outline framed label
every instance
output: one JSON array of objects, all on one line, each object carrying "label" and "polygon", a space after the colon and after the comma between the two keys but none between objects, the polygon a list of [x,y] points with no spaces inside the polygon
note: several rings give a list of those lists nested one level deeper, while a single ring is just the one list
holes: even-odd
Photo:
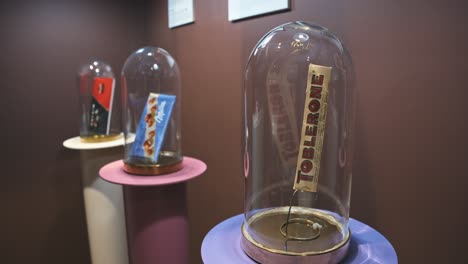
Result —
[{"label": "framed label", "polygon": [[271,13],[284,10],[289,10],[290,5],[288,0],[229,0],[228,11],[228,21],[234,21],[250,17]]},{"label": "framed label", "polygon": [[187,24],[194,22],[194,17],[193,0],[168,0],[168,20],[169,28],[172,28]]}]

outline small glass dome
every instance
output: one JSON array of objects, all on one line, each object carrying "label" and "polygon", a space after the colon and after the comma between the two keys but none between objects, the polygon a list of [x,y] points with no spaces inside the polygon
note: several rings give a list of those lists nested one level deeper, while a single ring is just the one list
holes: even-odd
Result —
[{"label": "small glass dome", "polygon": [[348,228],[351,182],[353,110],[353,70],[350,58],[339,39],[325,28],[304,22],[294,22],[278,26],[263,37],[253,49],[246,68],[244,84],[244,132],[245,218],[242,228],[242,247],[249,256],[260,263],[338,263],[345,255],[349,244],[350,232]]},{"label": "small glass dome", "polygon": [[78,74],[79,104],[80,106],[80,137],[81,141],[90,143],[108,141],[116,139],[120,137],[120,126],[119,122],[112,122],[115,116],[114,113],[118,112],[114,105],[115,81],[114,74],[110,66],[102,61],[95,60],[80,67]]},{"label": "small glass dome", "polygon": [[180,115],[181,89],[179,69],[173,57],[166,51],[157,47],[144,47],[131,54],[127,59],[123,67],[121,75],[122,87],[122,107],[125,141],[125,148],[124,169],[127,173],[142,175],[156,175],[174,172],[182,168],[181,136],[180,125]]}]

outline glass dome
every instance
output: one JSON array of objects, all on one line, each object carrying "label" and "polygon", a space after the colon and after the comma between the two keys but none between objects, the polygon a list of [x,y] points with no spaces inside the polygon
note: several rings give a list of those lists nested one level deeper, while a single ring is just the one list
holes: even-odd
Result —
[{"label": "glass dome", "polygon": [[245,218],[242,228],[242,247],[250,257],[261,263],[338,263],[345,255],[349,244],[350,232],[348,228],[351,182],[352,142],[352,131],[354,119],[353,96],[353,69],[350,58],[339,39],[325,28],[304,22],[292,22],[277,27],[265,35],[253,49],[246,68],[244,84],[244,134]]},{"label": "glass dome", "polygon": [[120,127],[118,122],[112,122],[115,116],[113,113],[118,112],[114,105],[115,81],[114,75],[110,66],[102,61],[95,60],[80,67],[78,74],[79,104],[80,106],[80,137],[81,141],[90,143],[108,141],[116,139],[120,137]]},{"label": "glass dome", "polygon": [[142,175],[156,175],[174,172],[182,168],[180,117],[181,88],[179,69],[173,57],[166,51],[157,47],[144,47],[131,54],[127,59],[123,67],[121,75],[122,87],[123,129],[125,137],[125,148],[124,169],[127,173]]}]

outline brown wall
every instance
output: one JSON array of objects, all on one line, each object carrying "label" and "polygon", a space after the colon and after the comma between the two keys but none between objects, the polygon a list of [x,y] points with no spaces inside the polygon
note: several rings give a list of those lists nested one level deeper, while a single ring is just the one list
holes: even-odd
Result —
[{"label": "brown wall", "polygon": [[203,159],[208,165],[208,172],[202,177],[189,183],[189,206],[192,228],[191,253],[195,264],[199,259],[200,244],[205,234],[220,221],[243,211],[243,187],[240,154],[241,95],[243,72],[249,53],[261,36],[277,25],[294,20],[312,21],[323,25],[339,35],[352,53],[356,70],[358,90],[356,145],[351,216],[367,223],[382,232],[395,246],[401,263],[463,263],[461,240],[468,235],[465,225],[467,201],[463,194],[468,182],[467,146],[468,120],[464,102],[468,95],[464,78],[468,71],[465,61],[468,54],[467,5],[461,1],[428,1],[360,0],[356,1],[304,0],[293,0],[291,11],[232,23],[227,21],[227,1],[200,0],[195,2],[196,23],[171,30],[167,28],[167,1],[155,1],[149,10],[148,29],[151,44],[165,48],[176,58],[181,69],[183,84],[183,149],[185,154]]},{"label": "brown wall", "polygon": [[314,21],[337,33],[347,45],[354,59],[358,88],[356,147],[351,216],[376,228],[394,244],[401,263],[464,263],[462,244],[468,232],[465,226],[467,203],[464,193],[468,182],[468,138],[468,122],[464,102],[468,95],[464,79],[468,72],[464,59],[468,58],[467,5],[463,1],[327,0],[292,0],[292,11],[232,23],[227,21],[227,1],[211,0],[195,0],[196,23],[170,30],[167,26],[167,1],[80,1],[12,1],[0,4],[0,120],[2,183],[0,187],[0,263],[89,263],[89,257],[79,172],[79,154],[62,148],[61,141],[78,134],[75,76],[77,67],[91,57],[99,57],[109,62],[117,74],[129,53],[142,45],[157,45],[169,51],[178,61],[183,80],[183,150],[186,155],[200,158],[208,164],[208,173],[188,184],[188,202],[191,225],[191,249],[192,263],[200,263],[200,247],[203,237],[214,225],[231,216],[243,212],[243,187],[240,154],[240,120],[242,75],[249,53],[260,37],[272,28],[287,21],[302,20]]},{"label": "brown wall", "polygon": [[91,58],[101,58],[114,67],[114,72],[118,74],[128,54],[143,44],[143,19],[139,18],[141,4],[132,1],[0,1],[0,108],[1,167],[0,202],[1,213],[0,222],[0,263],[10,264],[36,263],[59,264],[81,264],[90,263],[82,195],[78,152],[64,149],[61,144],[65,139],[79,135],[76,75],[79,66]]}]

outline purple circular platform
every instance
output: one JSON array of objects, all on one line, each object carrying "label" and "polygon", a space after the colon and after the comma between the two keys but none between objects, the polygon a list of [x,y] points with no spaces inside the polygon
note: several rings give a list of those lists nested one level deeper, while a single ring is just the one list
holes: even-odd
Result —
[{"label": "purple circular platform", "polygon": [[[205,264],[216,264],[220,263],[227,264],[254,264],[258,263],[251,259],[245,254],[240,245],[241,237],[241,226],[244,218],[243,214],[241,214],[230,218],[220,223],[212,229],[205,237],[203,241],[201,251],[202,259]],[[367,225],[351,218],[349,222],[349,226],[352,234],[348,253],[345,259],[340,263],[345,264],[398,264],[397,254],[390,243],[385,237],[375,230]]]},{"label": "purple circular platform", "polygon": [[157,186],[173,184],[186,181],[201,175],[207,168],[206,164],[200,160],[188,157],[183,157],[183,168],[176,172],[168,174],[153,176],[142,176],[129,174],[123,170],[123,161],[119,160],[108,164],[101,168],[99,172],[100,176],[105,180],[117,184],[133,186]]}]

